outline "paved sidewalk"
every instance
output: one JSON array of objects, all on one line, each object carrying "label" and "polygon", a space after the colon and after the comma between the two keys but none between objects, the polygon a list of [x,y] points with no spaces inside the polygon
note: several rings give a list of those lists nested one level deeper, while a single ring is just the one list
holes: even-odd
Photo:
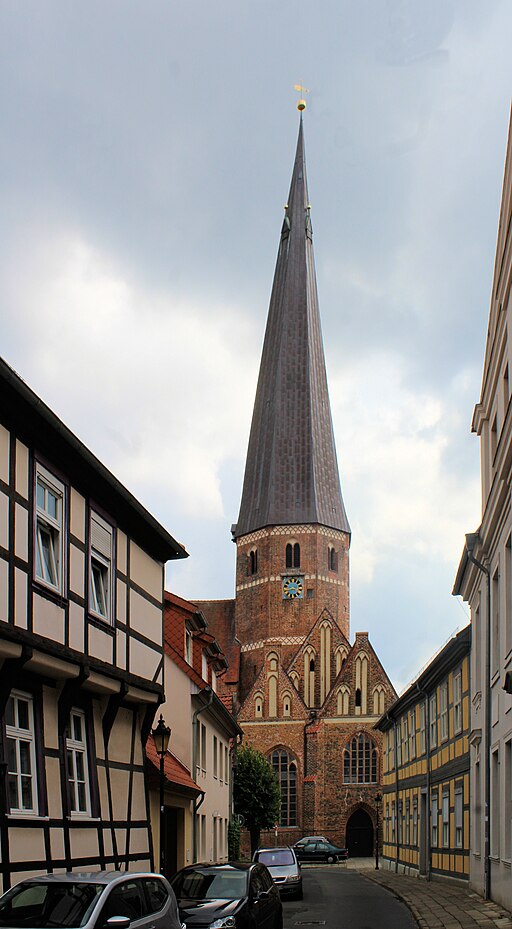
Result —
[{"label": "paved sidewalk", "polygon": [[484,901],[479,895],[464,888],[439,881],[429,882],[420,878],[395,873],[386,869],[375,870],[375,862],[371,859],[353,859],[347,863],[347,867],[361,871],[364,876],[377,882],[405,902],[418,922],[420,929],[512,929],[512,915],[502,907],[491,901]]}]

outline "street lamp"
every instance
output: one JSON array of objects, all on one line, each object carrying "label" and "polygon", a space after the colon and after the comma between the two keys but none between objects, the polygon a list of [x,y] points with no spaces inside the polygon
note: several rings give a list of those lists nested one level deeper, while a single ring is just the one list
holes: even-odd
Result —
[{"label": "street lamp", "polygon": [[164,832],[165,825],[164,818],[164,786],[165,782],[164,765],[164,759],[167,751],[172,729],[166,725],[161,713],[156,728],[152,730],[152,734],[156,750],[160,760],[160,873],[165,874],[165,855]]},{"label": "street lamp", "polygon": [[376,804],[376,817],[375,840],[375,869],[378,870],[379,868],[379,806],[382,800],[382,794],[377,793],[375,798]]}]

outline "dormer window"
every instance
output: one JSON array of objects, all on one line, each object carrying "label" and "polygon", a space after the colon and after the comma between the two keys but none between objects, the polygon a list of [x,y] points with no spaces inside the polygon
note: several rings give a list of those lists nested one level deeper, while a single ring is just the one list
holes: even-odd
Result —
[{"label": "dormer window", "polygon": [[187,626],[185,626],[185,659],[190,666],[192,663],[192,656],[193,652],[192,647],[192,630]]},{"label": "dormer window", "polygon": [[208,664],[207,657],[205,651],[203,651],[202,656],[202,676],[205,681],[209,680],[208,679]]},{"label": "dormer window", "polygon": [[212,667],[211,676],[211,686],[214,693],[218,692],[217,691],[217,672]]}]

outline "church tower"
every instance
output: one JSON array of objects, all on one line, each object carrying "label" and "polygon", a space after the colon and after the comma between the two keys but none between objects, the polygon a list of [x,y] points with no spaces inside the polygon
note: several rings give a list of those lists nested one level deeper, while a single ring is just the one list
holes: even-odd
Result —
[{"label": "church tower", "polygon": [[[229,668],[219,683],[221,697],[236,715],[246,741],[262,752],[273,767],[281,787],[281,809],[278,826],[280,844],[292,844],[306,833],[324,835],[339,844],[347,844],[350,854],[373,854],[381,773],[381,736],[373,726],[397,696],[365,632],[358,633],[350,645],[349,564],[350,529],[341,493],[329,399],[319,313],[301,116],[290,190],[280,238],[253,415],[239,516],[231,531],[237,548],[236,599],[198,603],[228,660]],[[262,836],[262,841],[276,842],[273,836]]]},{"label": "church tower", "polygon": [[[231,528],[237,551],[235,627],[242,649],[242,694],[248,690],[260,669],[264,651],[271,644],[285,664],[310,631],[321,609],[326,608],[349,639],[349,559],[350,529],[342,499],[330,407],[318,303],[305,158],[302,114],[292,177],[281,233],[249,442],[240,510],[237,524]],[[316,677],[324,697],[333,679],[330,657],[326,655]]]}]

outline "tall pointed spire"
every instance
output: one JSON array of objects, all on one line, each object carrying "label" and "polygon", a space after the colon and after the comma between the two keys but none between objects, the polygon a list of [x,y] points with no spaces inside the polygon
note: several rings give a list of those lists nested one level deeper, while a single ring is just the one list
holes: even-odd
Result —
[{"label": "tall pointed spire", "polygon": [[341,493],[327,383],[318,301],[312,241],[312,230],[307,186],[302,114],[301,116],[295,160],[274,277],[250,436],[239,518],[232,535],[236,538],[266,526],[315,523],[346,532],[350,531]]}]

